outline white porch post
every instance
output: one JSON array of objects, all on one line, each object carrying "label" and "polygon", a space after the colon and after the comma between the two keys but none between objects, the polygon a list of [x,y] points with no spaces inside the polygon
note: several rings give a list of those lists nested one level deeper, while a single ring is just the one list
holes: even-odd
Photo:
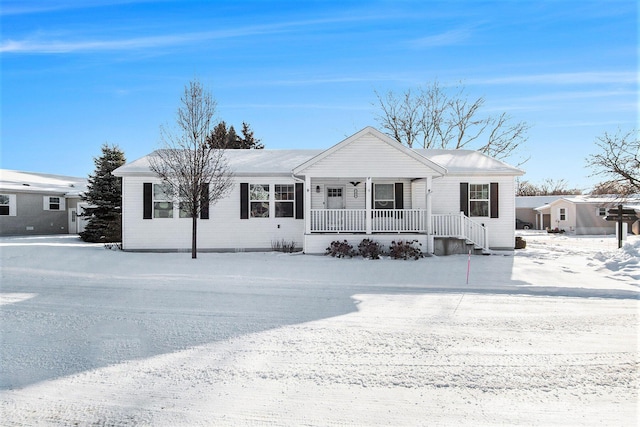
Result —
[{"label": "white porch post", "polygon": [[307,174],[305,177],[305,187],[304,208],[305,230],[305,234],[311,234],[311,195],[312,197],[311,188],[311,179]]},{"label": "white porch post", "polygon": [[365,193],[366,198],[365,202],[366,214],[365,220],[366,228],[366,234],[372,234],[372,182],[371,177],[366,177],[366,189]]},{"label": "white porch post", "polygon": [[426,194],[426,212],[425,216],[427,237],[427,253],[434,253],[434,240],[432,226],[432,176],[428,176],[426,179],[426,184],[425,188]]},{"label": "white porch post", "polygon": [[544,216],[542,212],[541,211],[538,215],[539,226],[538,227],[539,230],[544,230],[544,220],[543,222]]}]

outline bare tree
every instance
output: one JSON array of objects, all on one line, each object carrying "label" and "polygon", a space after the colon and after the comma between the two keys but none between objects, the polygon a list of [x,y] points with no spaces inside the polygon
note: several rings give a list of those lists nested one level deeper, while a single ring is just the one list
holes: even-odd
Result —
[{"label": "bare tree", "polygon": [[628,195],[634,193],[640,193],[640,140],[638,137],[638,132],[636,129],[625,132],[619,129],[613,136],[605,131],[603,135],[596,138],[595,144],[601,151],[597,154],[590,155],[586,160],[586,165],[594,171],[593,175],[599,175],[612,178],[601,185],[609,184],[614,188]]},{"label": "bare tree", "polygon": [[577,195],[582,194],[581,190],[576,188],[570,189],[565,179],[555,180],[547,177],[542,183],[537,185],[525,180],[526,181],[518,181],[517,194],[519,196],[535,196],[558,195]]},{"label": "bare tree", "polygon": [[376,119],[385,132],[398,141],[410,147],[419,148],[450,148],[455,149],[472,148],[498,159],[503,159],[512,155],[528,139],[526,134],[530,127],[526,122],[514,122],[510,114],[504,113],[495,116],[481,114],[486,100],[482,97],[473,100],[466,94],[464,86],[459,86],[449,93],[435,80],[431,85],[419,88],[416,92],[409,89],[400,96],[390,91],[383,95],[376,91],[377,105],[381,112],[376,115]]},{"label": "bare tree", "polygon": [[594,196],[602,196],[606,195],[610,196],[615,195],[619,195],[624,196],[624,195],[633,193],[628,187],[628,185],[623,185],[617,182],[611,181],[606,181],[595,184],[593,188],[591,189],[590,194]]},{"label": "bare tree", "polygon": [[174,199],[179,202],[180,213],[192,219],[192,258],[197,258],[197,231],[198,217],[204,213],[209,214],[209,207],[228,194],[233,187],[232,173],[223,150],[218,149],[207,143],[207,137],[211,134],[217,105],[210,92],[204,89],[198,80],[191,82],[185,87],[177,113],[176,128],[161,127],[161,149],[154,152],[150,159],[151,170],[159,176]]}]

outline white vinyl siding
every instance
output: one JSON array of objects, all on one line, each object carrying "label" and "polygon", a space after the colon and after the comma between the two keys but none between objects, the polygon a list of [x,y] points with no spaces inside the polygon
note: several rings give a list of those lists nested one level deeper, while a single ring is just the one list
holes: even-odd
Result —
[{"label": "white vinyl siding", "polygon": [[499,195],[498,202],[499,218],[481,217],[472,217],[471,219],[486,226],[488,230],[490,248],[513,248],[515,243],[515,187],[515,178],[511,176],[490,175],[484,176],[458,176],[452,175],[434,180],[432,186],[432,214],[460,214],[460,182],[466,182],[470,184],[485,184],[493,182],[498,183]]},{"label": "white vinyl siding", "polygon": [[[343,187],[344,209],[365,209],[366,205],[366,198],[371,196],[371,194],[367,195],[366,190],[365,178],[355,180],[351,179],[325,178],[313,178],[311,181],[311,192],[306,194],[311,194],[311,209],[322,209],[327,208],[326,203],[326,192],[327,188],[336,187]],[[375,179],[373,184],[389,184],[393,186],[398,182],[403,184],[403,191],[404,209],[421,208],[413,205],[412,197],[415,191],[412,191],[413,185],[412,180],[404,179]],[[421,187],[422,191],[422,203],[424,204],[425,197],[424,190],[424,180]],[[357,185],[353,186],[352,182],[357,183]]]},{"label": "white vinyl siding", "polygon": [[366,134],[359,139],[345,146],[306,169],[304,174],[314,177],[352,177],[356,178],[369,177],[389,178],[398,177],[407,177],[418,178],[433,174],[432,170],[422,163],[415,159],[410,157],[405,153],[370,134]]},{"label": "white vinyl siding", "polygon": [[[198,250],[271,250],[272,243],[281,241],[294,242],[299,246],[303,244],[304,222],[293,218],[276,218],[273,214],[266,218],[259,218],[255,220],[241,220],[238,214],[238,207],[240,203],[240,182],[247,182],[269,185],[272,190],[276,184],[284,185],[288,184],[295,185],[295,181],[290,177],[271,177],[257,178],[235,177],[234,181],[235,185],[227,197],[210,205],[210,220],[198,220]],[[153,177],[123,177],[123,246],[125,250],[188,250],[191,246],[191,221],[180,220],[176,218],[160,221],[143,220],[143,182],[155,182]],[[270,209],[274,209],[270,203]]]}]

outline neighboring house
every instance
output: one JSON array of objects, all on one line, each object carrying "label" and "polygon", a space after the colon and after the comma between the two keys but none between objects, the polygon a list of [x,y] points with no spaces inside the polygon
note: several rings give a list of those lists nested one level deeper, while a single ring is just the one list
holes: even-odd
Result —
[{"label": "neighboring house", "polygon": [[[552,229],[556,228],[580,235],[616,234],[616,223],[604,220],[609,210],[616,207],[622,202],[617,197],[610,197],[570,196],[564,196],[557,199],[547,204],[534,208],[540,216],[548,216],[550,220],[548,227]],[[629,207],[639,205],[640,203],[640,202],[627,201],[621,204]],[[629,227],[630,231],[635,227]]]},{"label": "neighboring house", "polygon": [[0,235],[17,235],[74,234],[82,231],[84,221],[77,217],[78,209],[82,209],[81,193],[86,191],[87,179],[74,177],[0,169]]},{"label": "neighboring house", "polygon": [[545,196],[516,196],[515,200],[516,208],[516,218],[522,221],[528,222],[534,225],[533,229],[540,230],[544,230],[551,227],[551,221],[549,213],[543,214],[535,209],[567,196],[555,195],[547,195]]},{"label": "neighboring house", "polygon": [[[515,240],[515,177],[524,174],[521,170],[477,152],[468,150],[431,150],[409,149],[374,128],[368,127],[326,150],[227,150],[226,154],[234,174],[235,187],[229,195],[204,212],[198,224],[198,249],[205,251],[232,251],[269,250],[277,242],[294,242],[307,253],[323,253],[333,240],[347,240],[355,247],[366,237],[388,246],[392,240],[419,240],[424,252],[437,253],[466,250],[466,243],[477,249],[513,249]],[[172,251],[189,249],[191,242],[191,221],[182,214],[172,196],[164,193],[161,181],[149,168],[149,155],[115,169],[114,175],[123,177],[123,249],[135,251]]]}]

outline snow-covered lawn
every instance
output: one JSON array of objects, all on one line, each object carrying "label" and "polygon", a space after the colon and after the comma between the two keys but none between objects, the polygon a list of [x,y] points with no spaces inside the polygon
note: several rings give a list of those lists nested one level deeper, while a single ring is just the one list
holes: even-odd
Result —
[{"label": "snow-covered lawn", "polygon": [[187,254],[124,253],[81,242],[74,236],[0,238],[0,424],[5,425],[154,425],[393,425],[637,425],[639,374],[638,322],[640,302],[640,238],[633,235],[620,251],[614,237],[548,235],[532,232],[524,234],[528,247],[511,255],[473,256],[467,285],[468,256],[431,257],[416,261],[346,259],[278,253],[200,254],[196,261]]}]

